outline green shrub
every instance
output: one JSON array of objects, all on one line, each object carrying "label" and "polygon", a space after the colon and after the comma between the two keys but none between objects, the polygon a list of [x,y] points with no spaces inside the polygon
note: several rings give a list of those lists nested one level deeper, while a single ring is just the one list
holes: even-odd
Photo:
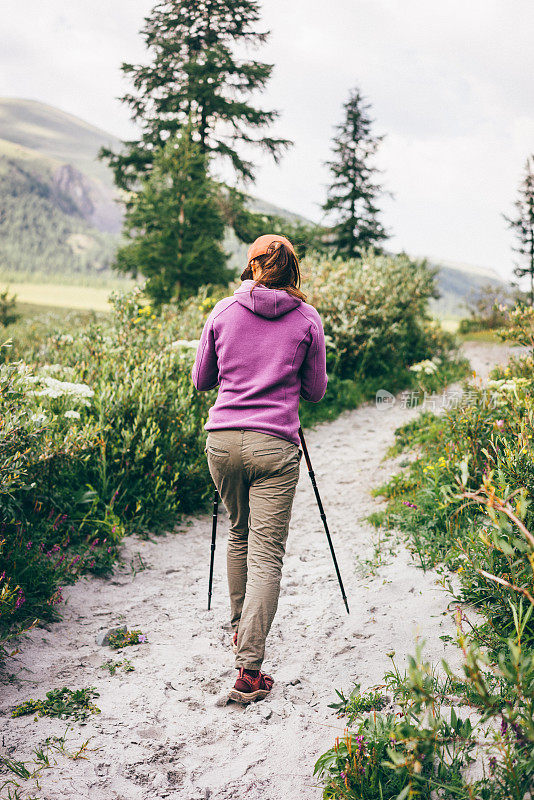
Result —
[{"label": "green shrub", "polygon": [[[83,567],[86,558],[76,548],[81,545],[79,529],[72,520],[84,505],[83,489],[78,485],[79,463],[84,463],[95,446],[99,435],[98,429],[80,402],[86,387],[79,387],[72,383],[64,384],[44,374],[39,377],[25,363],[0,364],[0,405],[2,424],[0,428],[0,589],[2,596],[0,607],[0,631],[6,633],[14,625],[21,627],[31,624],[35,616],[55,618],[55,606],[62,599],[60,584],[71,581]],[[51,497],[56,480],[62,489],[62,510],[55,506]],[[54,397],[42,394],[41,381],[55,381]],[[61,392],[58,387],[67,385],[70,392]],[[101,558],[100,552],[95,552],[92,560]],[[72,414],[80,416],[73,425]],[[67,544],[72,547],[67,555]]]},{"label": "green shrub", "polygon": [[303,265],[303,288],[310,302],[317,308],[322,317],[326,336],[329,370],[342,378],[383,377],[424,359],[445,356],[453,347],[454,339],[429,320],[428,300],[435,295],[434,274],[423,262],[414,262],[404,255],[394,257],[374,254],[369,252],[360,259],[344,260],[316,254],[308,255]]},{"label": "green shrub", "polygon": [[0,325],[5,326],[12,324],[18,320],[20,316],[16,307],[16,295],[9,295],[9,290],[7,289],[0,291]]},{"label": "green shrub", "polygon": [[0,364],[0,408],[4,423],[0,429],[0,576],[0,637],[5,637],[32,624],[35,619],[57,618],[57,606],[62,598],[61,587],[87,571],[102,573],[109,570],[117,554],[117,545],[126,530],[156,530],[175,523],[179,514],[199,509],[211,483],[205,457],[203,425],[213,396],[196,392],[190,378],[195,348],[173,337],[179,323],[169,310],[166,317],[156,318],[149,307],[142,305],[139,291],[128,294],[114,296],[114,312],[107,318],[96,319],[72,334],[52,331],[33,353],[33,365],[19,361]]},{"label": "green shrub", "polygon": [[[470,401],[438,417],[429,414],[397,432],[398,440],[405,444],[411,438],[422,446],[421,453],[405,472],[389,481],[380,491],[389,501],[386,517],[387,524],[401,529],[423,568],[435,566],[441,562],[458,574],[461,587],[460,600],[476,605],[486,617],[490,628],[507,636],[514,627],[509,605],[510,592],[507,588],[483,576],[482,572],[503,577],[520,589],[531,586],[533,573],[528,557],[528,543],[520,532],[522,526],[530,531],[534,526],[534,450],[531,430],[534,417],[534,379],[513,375],[508,366],[503,376],[488,382],[488,389],[471,391]],[[534,645],[534,618],[525,631]],[[521,592],[515,589],[511,596],[518,600]]]},{"label": "green shrub", "polygon": [[[444,674],[423,659],[421,648],[409,660],[409,668],[402,676],[395,667],[385,676],[381,687],[391,691],[397,708],[395,730],[397,748],[382,765],[391,768],[399,781],[388,784],[380,777],[382,796],[458,798],[462,800],[524,800],[534,791],[534,534],[534,452],[532,444],[534,413],[534,385],[532,353],[494,371],[486,389],[470,389],[464,404],[438,417],[428,413],[398,431],[396,452],[407,446],[419,446],[419,457],[380,490],[390,500],[379,524],[399,527],[423,568],[437,567],[457,602],[457,640],[464,658],[460,675],[443,662]],[[324,797],[382,797],[366,773],[362,785],[346,780],[347,753],[338,747],[318,761],[324,781]],[[531,310],[522,308],[511,313],[510,339],[533,346]],[[467,630],[463,606],[475,609],[483,620]],[[342,708],[361,735],[361,715],[346,702]],[[425,774],[425,761],[412,759],[415,752],[431,756],[433,769]],[[484,771],[482,777],[475,777],[466,769],[475,758]],[[459,705],[466,706],[463,719],[454,708]],[[454,585],[447,578],[449,569],[456,573]]]}]

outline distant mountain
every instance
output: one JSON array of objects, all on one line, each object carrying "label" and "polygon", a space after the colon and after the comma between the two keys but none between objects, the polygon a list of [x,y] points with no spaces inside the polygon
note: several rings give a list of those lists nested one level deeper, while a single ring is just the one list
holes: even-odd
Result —
[{"label": "distant mountain", "polygon": [[465,317],[467,313],[467,301],[478,293],[481,288],[490,284],[495,287],[506,288],[507,284],[495,271],[489,268],[437,259],[427,258],[428,262],[439,269],[437,277],[437,286],[440,293],[439,299],[431,301],[431,307],[435,314],[441,317]]},{"label": "distant mountain", "polygon": [[90,178],[96,179],[113,190],[113,180],[111,172],[104,163],[95,158],[101,146],[106,146],[116,149],[120,147],[120,140],[111,134],[59,109],[37,101],[11,98],[0,98],[0,138],[36,152],[53,162],[68,163]]},{"label": "distant mountain", "polygon": [[116,144],[117,140],[104,132],[54,108],[34,101],[7,99],[0,99],[0,270],[12,273],[83,273],[109,270],[115,254],[123,216],[112,182],[108,168],[94,159],[99,148],[103,144]]}]

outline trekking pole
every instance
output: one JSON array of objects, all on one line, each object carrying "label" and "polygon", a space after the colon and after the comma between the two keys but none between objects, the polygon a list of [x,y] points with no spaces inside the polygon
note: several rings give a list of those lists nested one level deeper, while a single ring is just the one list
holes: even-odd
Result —
[{"label": "trekking pole", "polygon": [[218,490],[215,489],[213,500],[212,531],[210,566],[209,581],[208,594],[208,612],[211,607],[212,588],[214,564],[214,559],[216,543],[217,522],[218,514],[218,507],[219,497]]},{"label": "trekking pole", "polygon": [[316,482],[315,477],[310,458],[304,437],[303,430],[299,426],[299,435],[308,469],[309,474],[312,485],[327,538],[335,569],[342,596],[347,612],[350,613],[348,604],[340,572],[334,550],[324,510]]}]

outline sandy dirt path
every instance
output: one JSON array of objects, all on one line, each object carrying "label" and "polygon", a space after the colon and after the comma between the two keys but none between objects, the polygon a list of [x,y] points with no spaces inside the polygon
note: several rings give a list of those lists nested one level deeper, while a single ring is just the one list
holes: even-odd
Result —
[{"label": "sandy dirt path", "polygon": [[[67,800],[132,800],[170,798],[177,800],[319,800],[321,794],[311,775],[316,758],[331,745],[344,726],[326,705],[334,700],[334,688],[350,690],[355,680],[365,687],[378,683],[390,663],[386,653],[394,649],[400,666],[413,650],[416,636],[427,640],[425,652],[433,661],[445,656],[454,664],[458,652],[438,637],[455,632],[445,609],[449,600],[434,574],[416,569],[402,545],[391,555],[384,546],[381,564],[373,575],[357,566],[373,555],[377,534],[364,518],[383,504],[369,492],[398,470],[398,460],[383,460],[397,428],[419,412],[397,405],[384,412],[371,403],[308,432],[307,439],[347,592],[351,614],[345,612],[307,472],[303,464],[290,529],[278,612],[268,641],[265,668],[276,680],[270,699],[246,708],[220,703],[235,677],[230,641],[225,575],[226,513],[220,515],[212,612],[206,610],[210,533],[210,517],[190,518],[165,537],[147,542],[132,536],[124,542],[124,561],[111,580],[83,579],[65,592],[67,601],[62,622],[32,631],[8,667],[18,678],[2,686],[1,710],[6,716],[14,705],[56,687],[97,686],[101,712],[82,727],[73,724],[66,739],[71,748],[92,736],[87,760],[71,761],[59,756],[57,766],[40,774],[40,789],[21,796]],[[1,725],[3,753],[24,761],[47,736],[63,734],[67,723],[54,719],[4,716]],[[122,652],[136,667],[134,672],[109,674],[100,667],[107,659],[119,660],[122,656],[94,642],[99,631],[122,623],[148,634],[149,644],[133,646]],[[507,360],[509,349],[501,345],[469,344],[465,349],[478,376],[484,377],[490,366]],[[130,562],[140,565],[140,556],[147,569],[134,573]]]}]

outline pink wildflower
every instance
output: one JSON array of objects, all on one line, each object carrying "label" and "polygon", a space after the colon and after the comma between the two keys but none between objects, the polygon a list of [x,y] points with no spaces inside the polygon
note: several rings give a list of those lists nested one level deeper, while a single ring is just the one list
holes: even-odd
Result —
[{"label": "pink wildflower", "polygon": [[25,602],[25,598],[23,590],[20,587],[18,591],[18,596],[15,605],[15,610],[19,609],[24,603]]}]

